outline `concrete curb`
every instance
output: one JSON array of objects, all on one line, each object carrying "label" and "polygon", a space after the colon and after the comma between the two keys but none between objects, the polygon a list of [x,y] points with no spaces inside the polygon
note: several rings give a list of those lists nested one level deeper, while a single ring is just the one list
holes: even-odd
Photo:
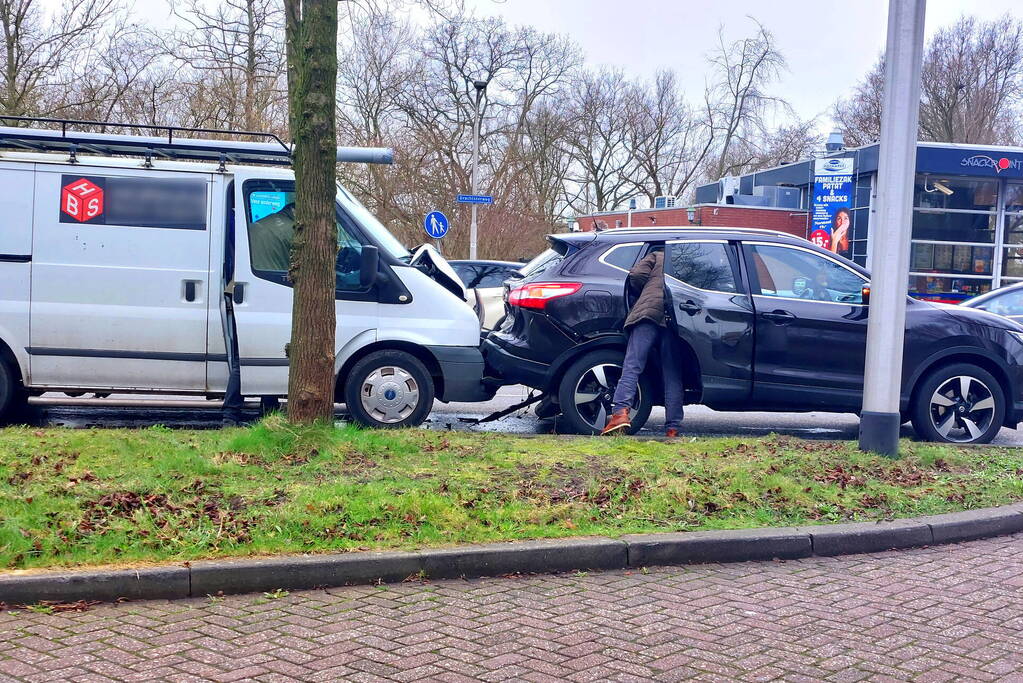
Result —
[{"label": "concrete curb", "polygon": [[408,552],[369,552],[248,559],[197,561],[185,565],[125,570],[0,574],[0,604],[32,604],[41,601],[176,599],[209,595],[394,582],[420,578],[466,578],[512,574],[636,568],[657,565],[736,562],[855,554],[972,540],[1023,531],[1023,503],[997,507],[902,520],[792,528],[775,528],[632,535],[619,538],[593,537],[497,543]]}]

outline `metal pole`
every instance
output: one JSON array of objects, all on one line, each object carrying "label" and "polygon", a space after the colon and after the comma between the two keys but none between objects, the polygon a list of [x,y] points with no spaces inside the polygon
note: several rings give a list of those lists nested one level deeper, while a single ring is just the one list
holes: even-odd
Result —
[{"label": "metal pole", "polygon": [[[488,81],[473,81],[476,89],[475,112],[473,158],[473,165],[471,178],[473,195],[478,194],[478,169],[480,125],[480,103]],[[471,214],[470,237],[469,259],[473,260],[477,259],[477,204],[473,203],[471,207]]]},{"label": "metal pole", "polygon": [[868,319],[863,400],[859,434],[859,449],[897,457],[900,425],[900,402],[912,210],[926,0],[890,0],[887,37],[877,196],[872,224],[872,277]]}]

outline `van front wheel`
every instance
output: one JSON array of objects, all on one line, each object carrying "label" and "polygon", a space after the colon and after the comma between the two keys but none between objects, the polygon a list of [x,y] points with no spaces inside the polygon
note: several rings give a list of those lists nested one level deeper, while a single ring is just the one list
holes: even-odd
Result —
[{"label": "van front wheel", "polygon": [[396,428],[418,426],[426,419],[433,405],[435,392],[432,378],[423,363],[413,355],[403,351],[389,350],[370,353],[355,364],[348,376],[344,390],[346,406],[353,419],[363,426],[374,428]]}]

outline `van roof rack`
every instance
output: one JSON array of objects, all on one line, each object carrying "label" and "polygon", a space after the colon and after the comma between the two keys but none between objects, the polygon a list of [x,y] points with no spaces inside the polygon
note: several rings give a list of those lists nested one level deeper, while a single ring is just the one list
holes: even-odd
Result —
[{"label": "van roof rack", "polygon": [[[0,115],[0,123],[14,124],[0,126],[0,148],[26,151],[67,153],[73,163],[78,153],[96,154],[102,156],[143,156],[148,164],[155,158],[200,161],[219,163],[222,169],[227,162],[289,166],[292,162],[291,146],[272,133],[94,121]],[[337,162],[392,163],[394,154],[387,148],[337,147]],[[202,138],[195,136],[248,137],[259,141],[245,141]],[[146,131],[153,135],[138,135],[104,132],[109,128],[130,131]],[[20,127],[25,124],[37,124],[45,127]]]}]

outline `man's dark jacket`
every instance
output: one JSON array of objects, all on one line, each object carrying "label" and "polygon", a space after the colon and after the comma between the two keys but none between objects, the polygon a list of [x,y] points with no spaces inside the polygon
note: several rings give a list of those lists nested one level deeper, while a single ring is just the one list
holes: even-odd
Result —
[{"label": "man's dark jacket", "polygon": [[626,329],[644,320],[652,322],[662,327],[665,327],[663,253],[658,251],[648,255],[638,262],[630,272],[627,280],[630,296],[638,296],[631,308],[624,324]]}]

